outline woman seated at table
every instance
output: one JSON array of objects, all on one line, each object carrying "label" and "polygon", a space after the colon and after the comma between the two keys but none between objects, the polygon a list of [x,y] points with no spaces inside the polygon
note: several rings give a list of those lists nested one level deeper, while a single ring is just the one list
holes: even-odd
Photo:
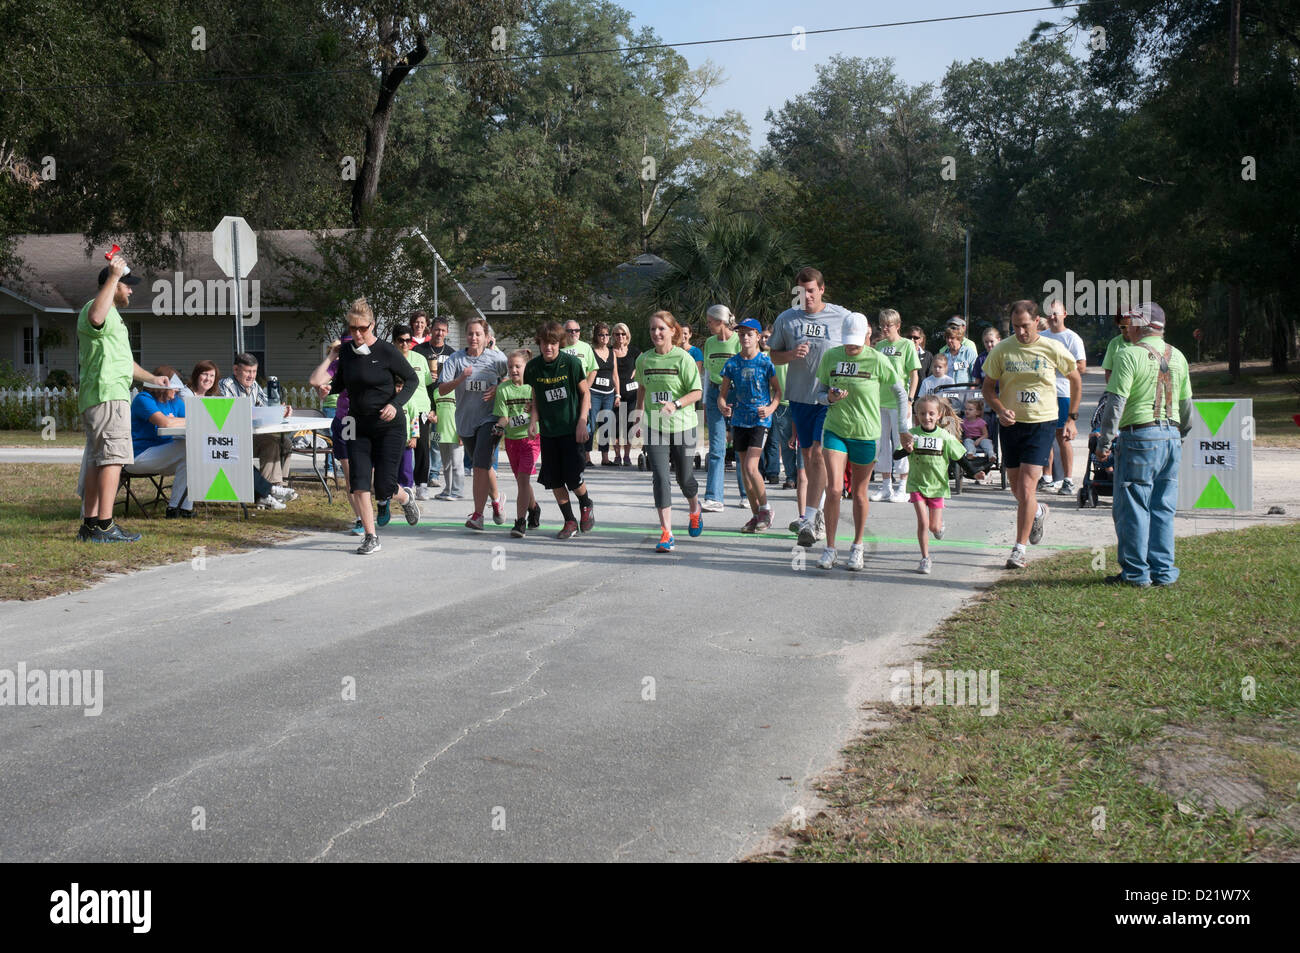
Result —
[{"label": "woman seated at table", "polygon": [[[135,461],[128,468],[128,472],[139,474],[174,474],[171,494],[165,516],[169,518],[193,516],[193,502],[188,498],[185,453],[185,443],[168,436],[158,436],[159,427],[184,426],[184,402],[176,389],[157,390],[143,387],[131,403],[132,442]],[[155,368],[154,375],[170,379],[176,377],[175,369],[166,365]]]},{"label": "woman seated at table", "polygon": [[[287,503],[297,498],[298,493],[287,487],[279,487],[272,484],[265,478],[257,467],[253,466],[253,482],[255,501],[258,506],[275,510],[285,509]],[[189,380],[188,392],[197,397],[221,397],[218,382],[220,378],[219,368],[213,361],[201,360],[195,365]]]}]

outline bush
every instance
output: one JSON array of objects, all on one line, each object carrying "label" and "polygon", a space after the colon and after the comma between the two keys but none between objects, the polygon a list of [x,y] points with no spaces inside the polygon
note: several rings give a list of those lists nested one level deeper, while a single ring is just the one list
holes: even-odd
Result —
[{"label": "bush", "polygon": [[55,369],[48,374],[44,386],[47,388],[68,388],[72,386],[73,382],[71,376],[66,370],[60,369]]}]

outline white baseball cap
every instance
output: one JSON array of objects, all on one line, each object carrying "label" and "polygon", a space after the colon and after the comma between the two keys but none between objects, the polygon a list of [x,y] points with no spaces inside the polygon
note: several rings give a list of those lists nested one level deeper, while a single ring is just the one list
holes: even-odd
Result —
[{"label": "white baseball cap", "polygon": [[864,314],[857,312],[853,312],[844,319],[842,326],[842,344],[860,346],[865,345],[869,329],[868,320]]}]

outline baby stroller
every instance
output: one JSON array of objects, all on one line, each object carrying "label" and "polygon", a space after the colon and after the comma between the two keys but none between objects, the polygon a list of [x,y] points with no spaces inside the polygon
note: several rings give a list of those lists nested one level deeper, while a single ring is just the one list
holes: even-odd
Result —
[{"label": "baby stroller", "polygon": [[1088,453],[1083,482],[1078,492],[1078,508],[1092,507],[1096,509],[1100,497],[1104,496],[1113,498],[1114,465],[1113,455],[1103,463],[1098,461],[1096,454],[1100,433],[1100,426],[1107,395],[1103,395],[1092,417],[1088,442]]},{"label": "baby stroller", "polygon": [[[961,421],[963,414],[961,410],[969,399],[982,399],[982,390],[973,384],[954,384],[937,386],[931,393],[940,399],[943,406],[939,424],[962,441]],[[949,463],[949,478],[953,485],[952,492],[954,496],[961,495],[965,480],[971,479],[963,462],[967,464],[972,472],[983,471],[988,474],[995,470],[999,472],[1002,490],[1007,489],[1006,474],[1001,465],[1000,456],[1000,446],[998,446],[999,456],[993,457],[978,452],[967,456],[966,461]]]}]

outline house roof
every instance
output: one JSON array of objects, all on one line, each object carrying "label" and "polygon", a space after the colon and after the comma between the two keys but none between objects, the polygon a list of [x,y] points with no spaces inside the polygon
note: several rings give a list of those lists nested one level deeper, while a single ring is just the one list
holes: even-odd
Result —
[{"label": "house roof", "polygon": [[[42,311],[76,312],[96,294],[98,272],[104,267],[103,248],[87,249],[86,237],[78,232],[46,235],[17,235],[15,251],[25,264],[20,275],[6,275],[0,281],[0,288]],[[211,232],[179,232],[171,242],[177,253],[175,268],[166,272],[132,271],[144,279],[140,289],[147,290],[156,279],[174,280],[174,271],[181,271],[186,280],[226,280],[213,259]],[[258,260],[249,277],[260,281],[264,288],[274,290],[286,277],[285,270],[276,266],[270,253],[271,249],[314,263],[320,262],[312,241],[316,233],[305,230],[265,230],[258,233]],[[345,234],[341,229],[325,233],[332,235]],[[139,294],[137,300],[143,304],[148,296]],[[144,307],[127,310],[150,310]]]}]

